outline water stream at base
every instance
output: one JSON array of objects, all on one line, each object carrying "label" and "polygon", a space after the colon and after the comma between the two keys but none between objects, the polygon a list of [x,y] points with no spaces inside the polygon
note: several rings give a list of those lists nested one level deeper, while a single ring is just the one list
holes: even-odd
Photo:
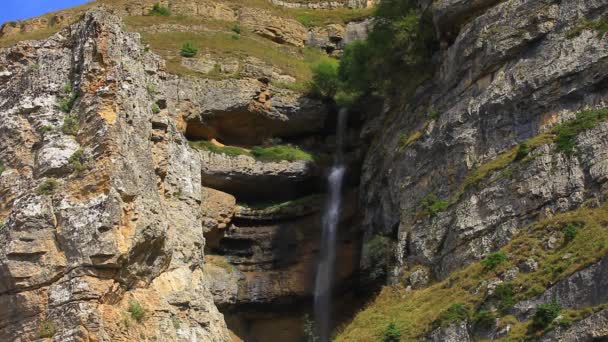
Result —
[{"label": "water stream at base", "polygon": [[344,137],[346,132],[347,116],[347,110],[341,109],[338,115],[338,119],[336,137],[336,150],[333,165],[328,176],[328,197],[322,223],[323,227],[320,255],[315,281],[314,302],[315,325],[320,342],[328,342],[330,338],[332,314],[332,309],[331,296],[336,254],[336,239],[341,207],[341,196],[342,186],[345,170],[343,153]]}]

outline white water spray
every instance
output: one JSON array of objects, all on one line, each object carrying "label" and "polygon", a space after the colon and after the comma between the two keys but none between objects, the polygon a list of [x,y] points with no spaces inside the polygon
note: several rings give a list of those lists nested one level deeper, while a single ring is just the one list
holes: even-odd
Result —
[{"label": "white water spray", "polygon": [[342,184],[345,172],[343,153],[344,137],[346,132],[347,116],[347,111],[343,109],[339,111],[336,138],[336,150],[333,164],[328,177],[328,199],[323,219],[323,229],[320,254],[315,283],[314,302],[315,320],[318,336],[321,342],[328,342],[330,337],[331,328],[332,312],[331,297],[335,263],[336,251],[335,252],[337,229],[340,217]]}]

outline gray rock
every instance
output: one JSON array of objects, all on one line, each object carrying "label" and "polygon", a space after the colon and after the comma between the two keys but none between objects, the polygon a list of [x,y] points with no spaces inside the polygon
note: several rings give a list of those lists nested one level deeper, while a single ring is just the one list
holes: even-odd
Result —
[{"label": "gray rock", "polygon": [[602,341],[608,338],[608,310],[603,310],[589,316],[584,319],[574,323],[571,327],[567,328],[559,327],[549,332],[536,341],[548,342],[550,341],[571,342],[581,342]]},{"label": "gray rock", "polygon": [[426,341],[431,342],[462,342],[471,341],[471,337],[468,330],[468,326],[467,322],[457,322],[453,323],[446,327],[442,327],[438,328],[433,331],[427,336]]}]

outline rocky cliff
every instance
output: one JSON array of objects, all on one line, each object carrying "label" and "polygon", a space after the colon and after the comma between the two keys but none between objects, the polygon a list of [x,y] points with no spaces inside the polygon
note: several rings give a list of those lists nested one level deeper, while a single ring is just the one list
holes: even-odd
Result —
[{"label": "rocky cliff", "polygon": [[[294,341],[303,335],[306,314],[310,312],[325,192],[324,177],[334,149],[335,103],[307,95],[311,64],[341,56],[347,44],[366,37],[373,26],[368,18],[375,1],[160,1],[172,15],[150,15],[155,1],[100,0],[91,4],[3,26],[0,30],[0,277],[0,340]],[[431,19],[437,43],[425,80],[411,93],[400,88],[360,98],[352,112],[345,153],[349,171],[338,242],[337,324],[361,308],[362,301],[387,279],[388,285],[336,336],[339,341],[370,341],[398,331],[402,340],[467,341],[488,339],[590,341],[607,338],[606,256],[608,252],[606,185],[608,177],[608,91],[608,3],[603,0],[567,1],[547,0],[418,1],[419,12]],[[193,41],[200,52],[186,59],[179,48]]]}]

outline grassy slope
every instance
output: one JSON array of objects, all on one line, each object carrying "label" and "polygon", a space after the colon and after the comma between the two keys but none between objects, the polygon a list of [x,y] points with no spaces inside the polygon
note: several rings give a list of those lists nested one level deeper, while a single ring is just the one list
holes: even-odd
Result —
[{"label": "grassy slope", "polygon": [[[539,270],[528,274],[519,273],[513,283],[517,291],[516,300],[522,300],[537,294],[549,286],[573,273],[598,261],[598,259],[608,254],[608,230],[605,226],[608,221],[608,206],[604,205],[595,209],[585,208],[557,215],[552,218],[540,221],[525,230],[508,245],[501,250],[509,256],[508,261],[502,264],[494,271],[486,271],[479,262],[453,273],[450,277],[427,288],[408,293],[399,285],[384,288],[374,301],[361,311],[347,327],[337,335],[336,341],[375,341],[379,340],[388,324],[394,321],[402,333],[402,341],[414,341],[422,334],[432,329],[433,324],[450,305],[458,303],[474,308],[480,305],[485,299],[484,290],[475,295],[473,289],[484,289],[482,282],[497,278],[496,274],[514,267],[521,261],[533,256],[539,262]],[[542,240],[553,232],[561,234],[562,227],[571,222],[584,224],[575,238],[570,242],[555,250],[545,250]],[[515,325],[509,336],[510,341],[522,340],[527,332],[528,322]],[[569,259],[562,258],[567,253],[572,254]],[[504,321],[513,321],[513,317],[507,317]]]}]

